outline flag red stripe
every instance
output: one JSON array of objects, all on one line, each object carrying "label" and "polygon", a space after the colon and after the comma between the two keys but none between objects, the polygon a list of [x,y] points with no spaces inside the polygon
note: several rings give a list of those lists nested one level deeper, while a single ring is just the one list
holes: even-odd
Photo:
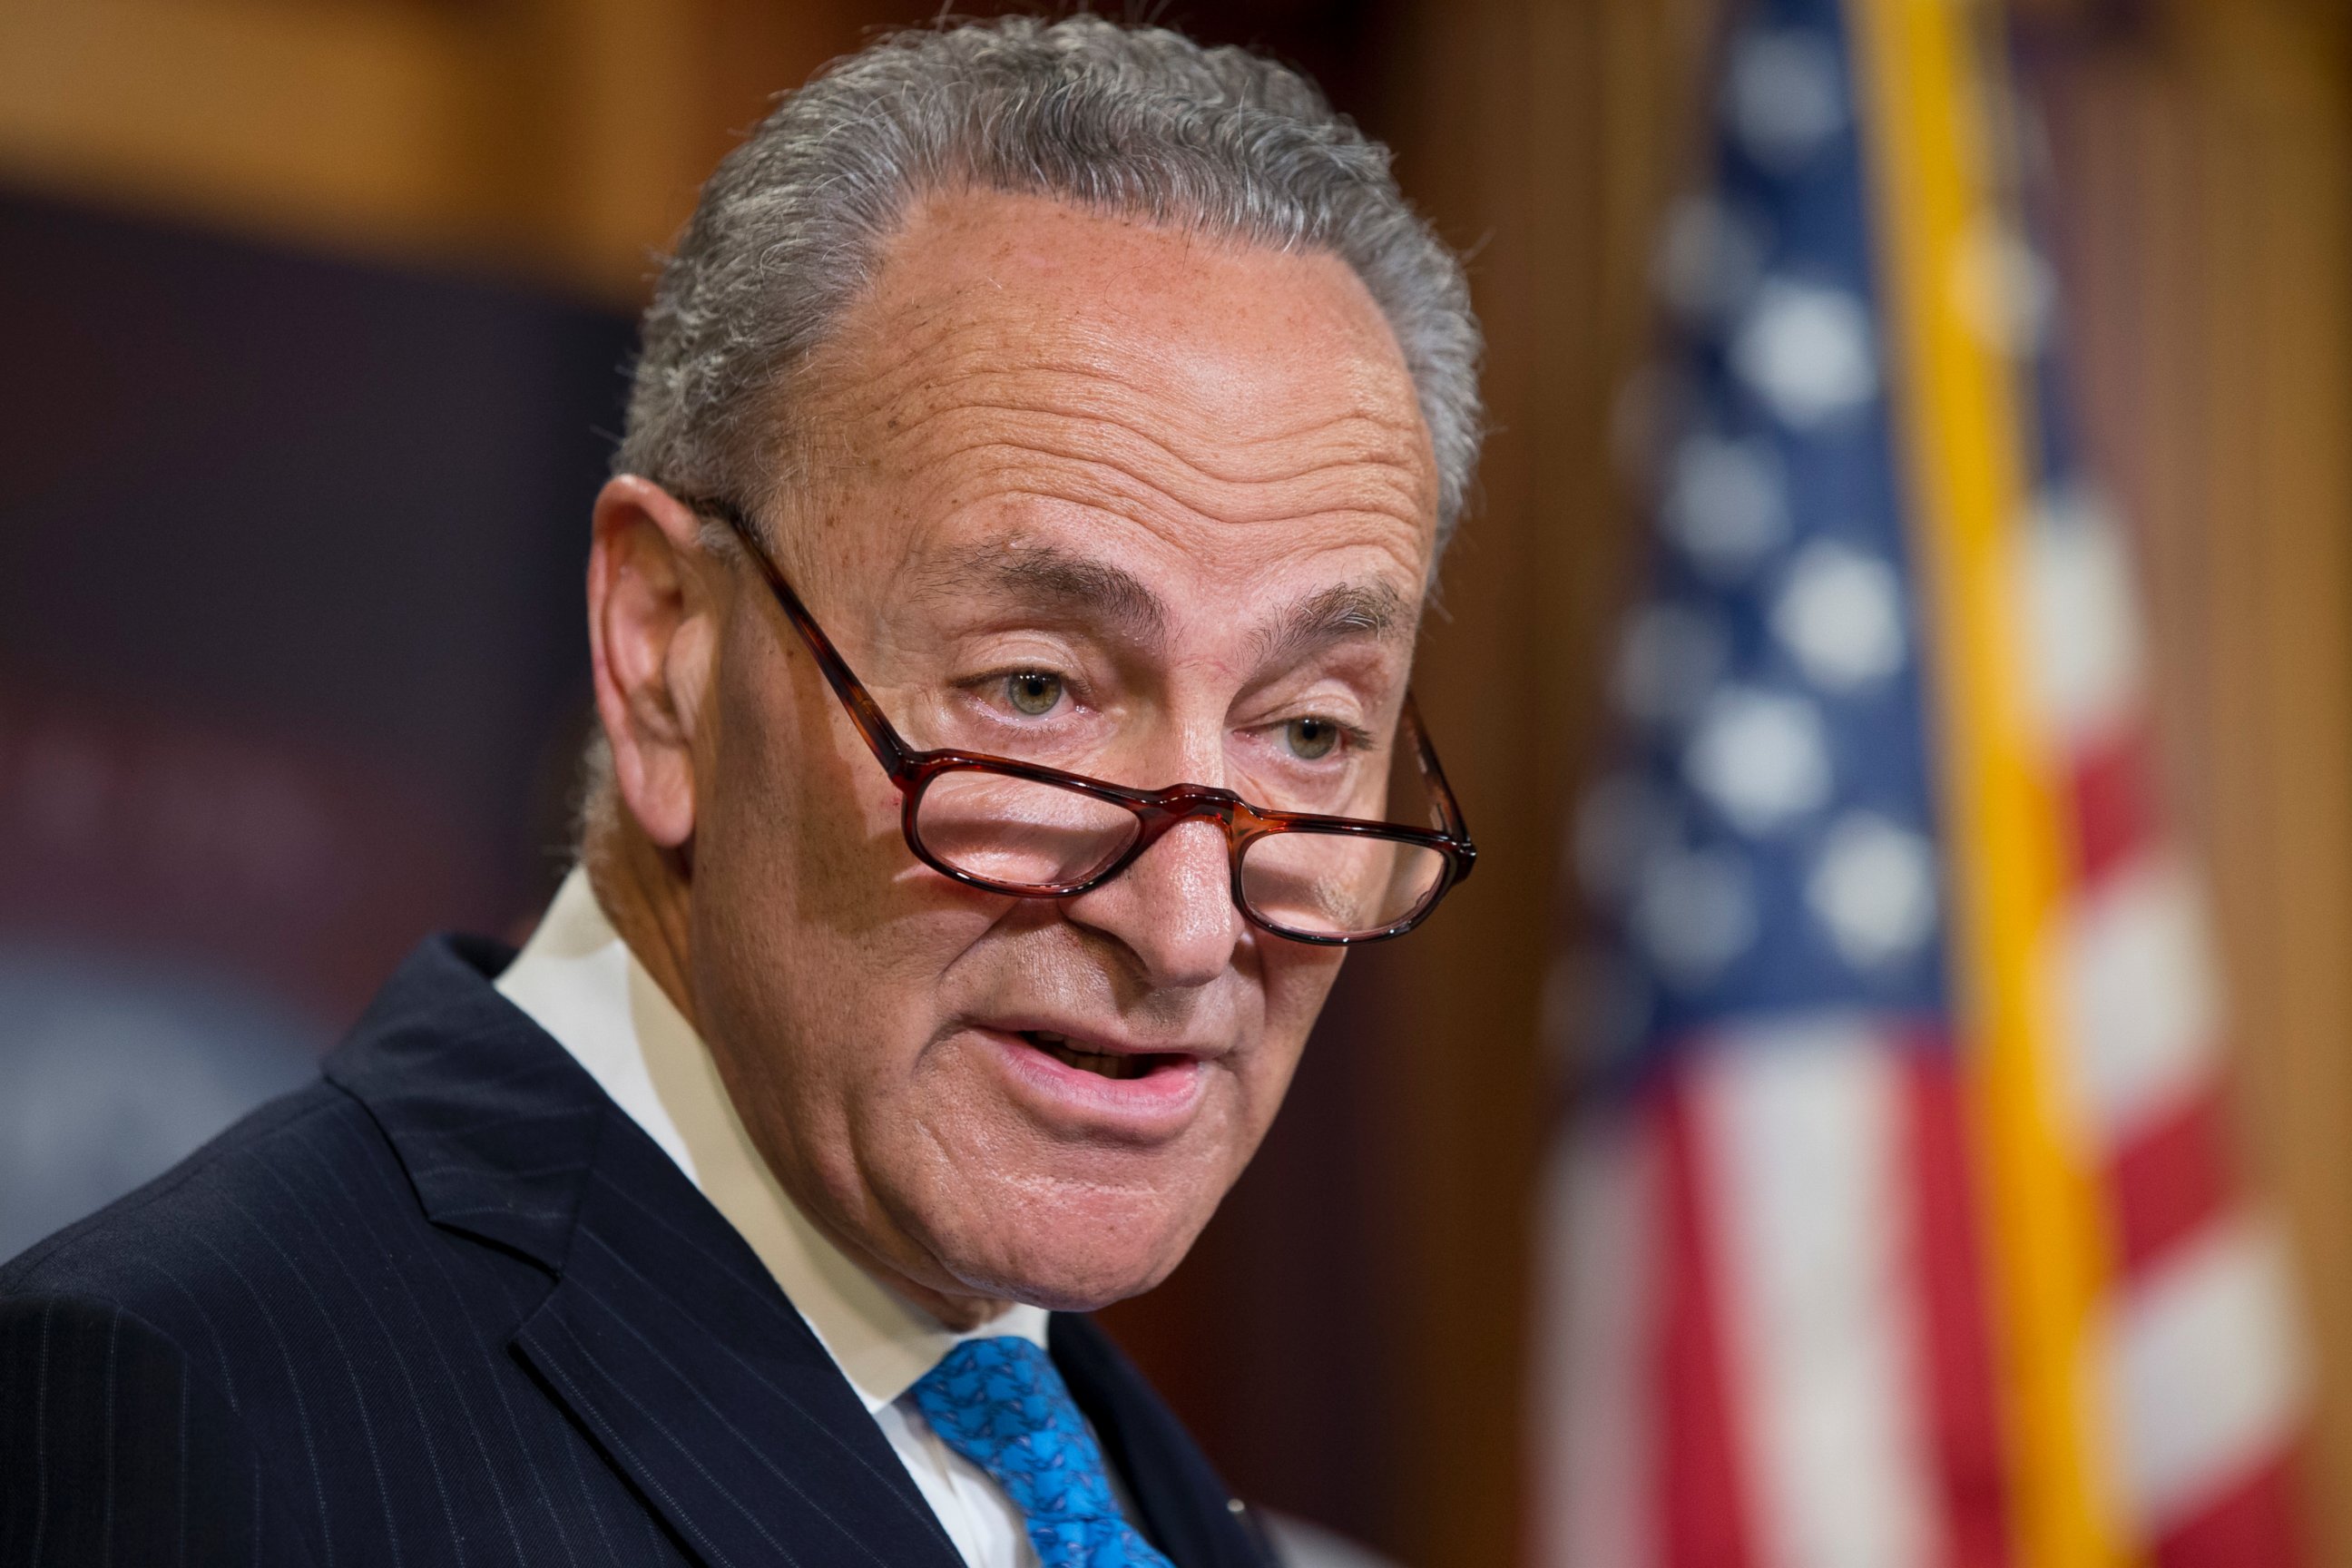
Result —
[{"label": "flag red stripe", "polygon": [[2010,1554],[2002,1449],[1988,1316],[1988,1301],[1955,1066],[1948,1052],[1923,1040],[1906,1053],[1913,1211],[1911,1222],[1931,1460],[1945,1521],[1947,1568],[2006,1568]]},{"label": "flag red stripe", "polygon": [[1658,1119],[1658,1145],[1664,1152],[1660,1201],[1664,1257],[1660,1273],[1659,1388],[1661,1393],[1658,1518],[1662,1568],[1751,1568],[1753,1551],[1737,1455],[1722,1330],[1720,1290],[1704,1204],[1701,1163],[1707,1155],[1696,1131],[1686,1079],[1673,1073],[1657,1089],[1649,1112]]},{"label": "flag red stripe", "polygon": [[2108,1185],[2121,1267],[2126,1277],[2137,1274],[2172,1245],[2232,1209],[2235,1198],[2226,1148],[2220,1085],[2210,1080],[2200,1092],[2132,1134],[2109,1161]]},{"label": "flag red stripe", "polygon": [[2287,1568],[2304,1559],[2294,1467],[2290,1457],[2282,1456],[2259,1468],[2186,1520],[2159,1536],[2154,1554],[2154,1568]]},{"label": "flag red stripe", "polygon": [[2072,799],[2078,885],[2095,885],[2113,868],[2129,860],[2159,837],[2158,816],[2149,790],[2150,763],[2147,731],[2144,723],[2131,723],[2086,746],[2074,759]]}]

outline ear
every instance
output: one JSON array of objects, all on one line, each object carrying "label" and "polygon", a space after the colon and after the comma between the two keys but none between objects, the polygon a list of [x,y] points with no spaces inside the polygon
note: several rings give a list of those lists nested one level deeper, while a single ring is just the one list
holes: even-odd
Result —
[{"label": "ear", "polygon": [[697,516],[663,489],[644,478],[625,475],[608,480],[594,503],[587,593],[596,706],[613,752],[615,784],[629,811],[648,838],[662,848],[677,848],[690,839],[695,824],[694,744],[717,647],[716,616],[698,541],[701,525]]}]

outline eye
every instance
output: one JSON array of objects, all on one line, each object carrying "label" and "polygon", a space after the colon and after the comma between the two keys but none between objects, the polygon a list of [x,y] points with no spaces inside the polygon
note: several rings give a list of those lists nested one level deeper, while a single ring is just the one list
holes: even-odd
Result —
[{"label": "eye", "polygon": [[1319,760],[1330,754],[1341,736],[1341,726],[1328,720],[1307,716],[1290,720],[1284,725],[1284,739],[1288,749],[1295,757],[1308,761]]},{"label": "eye", "polygon": [[1060,701],[1065,690],[1062,677],[1045,671],[1022,671],[1004,677],[1007,700],[1016,710],[1026,716],[1041,716],[1051,711]]}]

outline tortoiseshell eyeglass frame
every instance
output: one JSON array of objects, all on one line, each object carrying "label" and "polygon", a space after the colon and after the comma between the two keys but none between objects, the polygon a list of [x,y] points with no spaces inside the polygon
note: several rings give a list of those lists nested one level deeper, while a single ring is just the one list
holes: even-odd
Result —
[{"label": "tortoiseshell eyeglass frame", "polygon": [[[1372,820],[1287,812],[1257,807],[1229,790],[1190,783],[1146,791],[1015,759],[950,749],[918,751],[903,740],[776,566],[741,508],[721,498],[676,495],[688,510],[723,521],[754,563],[776,603],[800,636],[861,736],[901,796],[901,827],[908,847],[924,865],[958,882],[1009,897],[1061,899],[1080,895],[1118,876],[1177,825],[1197,817],[1220,823],[1228,847],[1232,897],[1245,919],[1276,937],[1316,945],[1345,946],[1401,936],[1424,920],[1447,891],[1468,877],[1475,862],[1476,849],[1408,690],[1400,718],[1416,745],[1419,763],[1441,828],[1432,829]],[[1061,787],[1128,810],[1138,822],[1138,833],[1127,849],[1081,881],[1045,885],[1008,883],[979,876],[942,860],[928,848],[918,827],[918,809],[927,787],[944,773],[961,771],[983,772]],[[1241,871],[1244,851],[1259,838],[1301,830],[1389,839],[1433,850],[1444,858],[1442,873],[1422,900],[1405,916],[1379,929],[1342,934],[1303,931],[1271,921],[1250,905]]]}]

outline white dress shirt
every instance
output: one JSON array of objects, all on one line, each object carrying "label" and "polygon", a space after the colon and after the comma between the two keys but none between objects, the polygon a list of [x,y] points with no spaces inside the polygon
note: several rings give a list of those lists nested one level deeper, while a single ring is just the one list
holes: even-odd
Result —
[{"label": "white dress shirt", "polygon": [[613,929],[582,869],[570,873],[531,939],[495,985],[582,1064],[746,1239],[862,1398],[970,1568],[1037,1568],[1022,1516],[992,1479],[941,1441],[908,1395],[913,1385],[963,1339],[1013,1334],[1045,1346],[1048,1314],[1044,1309],[1019,1304],[969,1333],[951,1331],[866,1273],[814,1227],[778,1184],[737,1117],[705,1044]]}]

